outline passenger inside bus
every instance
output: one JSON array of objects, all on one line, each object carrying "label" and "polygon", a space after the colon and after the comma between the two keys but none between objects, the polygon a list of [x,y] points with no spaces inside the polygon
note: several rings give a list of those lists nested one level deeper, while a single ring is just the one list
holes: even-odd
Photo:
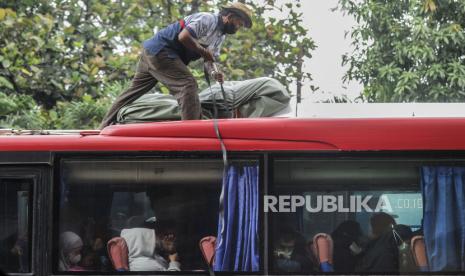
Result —
[{"label": "passenger inside bus", "polygon": [[169,221],[176,217],[176,227],[177,232],[176,243],[178,251],[182,260],[182,271],[202,270],[207,268],[198,245],[199,240],[206,236],[217,233],[218,223],[218,200],[220,193],[220,186],[203,186],[179,185],[177,186],[157,186],[151,187],[147,190],[147,194],[150,204],[150,208],[154,213],[158,221]]},{"label": "passenger inside bus", "polygon": [[0,179],[0,200],[1,204],[0,213],[0,271],[7,273],[26,273],[30,272],[30,242],[31,218],[30,201],[32,193],[30,182],[17,179]]},{"label": "passenger inside bus", "polygon": [[315,265],[311,252],[308,249],[304,237],[299,233],[290,227],[286,226],[279,230],[279,235],[274,252],[274,260],[275,270],[278,272],[307,273],[316,272]]},{"label": "passenger inside bus", "polygon": [[[153,223],[149,223],[136,217],[130,219],[130,228],[121,230],[121,236],[126,242],[128,250],[129,266],[129,271],[180,271],[181,267],[176,246],[176,232],[174,229],[174,223],[168,222],[157,221]],[[143,223],[134,223],[137,221]]]},{"label": "passenger inside bus", "polygon": [[[87,179],[81,182],[68,180],[63,182],[60,204],[60,217],[59,232],[72,231],[81,237],[83,244],[81,252],[82,257],[78,265],[87,271],[112,271],[116,269],[111,262],[108,253],[108,242],[114,238],[121,237],[123,229],[129,229],[136,224],[134,217],[148,218],[155,217],[159,223],[173,218],[177,219],[172,226],[178,230],[175,237],[176,251],[181,255],[177,258],[182,260],[182,271],[206,270],[206,266],[198,246],[198,241],[203,237],[216,232],[218,223],[218,202],[221,186],[208,183],[199,185],[183,184],[160,185],[151,183],[134,185],[124,179],[112,178],[111,181],[89,183]],[[161,254],[169,264],[169,254]],[[58,267],[58,260],[55,267]]]},{"label": "passenger inside bus", "polygon": [[[115,265],[113,258],[109,259],[112,249],[116,249],[123,239],[123,230],[128,228],[128,220],[135,216],[141,216],[145,218],[156,217],[157,222],[175,218],[174,226],[177,230],[175,237],[176,252],[180,254],[160,254],[168,264],[180,258],[182,265],[182,271],[205,272],[209,267],[205,261],[199,246],[199,241],[206,236],[217,236],[220,224],[227,226],[218,245],[234,244],[223,249],[224,260],[231,258],[234,261],[215,261],[215,271],[260,271],[261,260],[260,256],[261,240],[259,213],[259,168],[255,161],[240,160],[239,165],[233,167],[231,181],[227,183],[237,190],[237,196],[243,198],[230,203],[226,199],[220,208],[219,200],[224,184],[222,180],[224,165],[220,158],[184,159],[142,157],[135,158],[121,157],[120,159],[98,160],[64,160],[60,173],[59,200],[55,201],[59,216],[58,232],[71,231],[79,234],[83,240],[82,260],[79,265],[91,271],[108,272],[123,270],[127,271],[127,266]],[[229,208],[235,212],[235,216],[221,217],[220,211]],[[226,233],[238,233],[240,230],[243,235],[238,235],[226,235]],[[159,241],[159,234],[155,231],[155,239]],[[54,268],[58,270],[58,262],[56,258]],[[130,252],[132,244],[127,243],[127,247]],[[85,253],[86,243],[89,250]],[[100,249],[103,242],[104,250]]]},{"label": "passenger inside bus", "polygon": [[85,271],[84,268],[79,265],[81,261],[82,257],[81,253],[83,246],[83,242],[81,238],[75,233],[70,231],[67,231],[60,234],[59,247],[59,271]]},{"label": "passenger inside bus", "polygon": [[[67,204],[63,205],[61,216],[60,233],[71,232],[76,234],[82,242],[81,254],[81,259],[78,264],[80,268],[86,271],[108,271],[112,268],[107,255],[105,245],[107,240],[111,239],[111,232],[107,229],[108,221],[108,217],[100,214],[103,208],[96,207],[97,212],[89,209],[95,207],[94,203],[88,198],[75,197],[75,195],[69,195]],[[102,195],[101,199],[103,204],[105,199]]]},{"label": "passenger inside bus", "polygon": [[356,263],[359,256],[362,251],[366,241],[362,232],[361,225],[356,221],[352,220],[348,220],[341,223],[331,234],[331,236],[334,242],[334,253],[333,257],[334,261],[334,271],[339,272],[349,273],[354,272]]},{"label": "passenger inside bus", "polygon": [[[0,260],[0,267],[3,271],[8,272],[15,271],[24,272],[28,271],[23,268],[24,264],[28,264],[27,238],[22,238],[18,237],[17,233],[5,236],[0,231],[0,256],[2,257]],[[24,262],[23,259],[27,259]]]},{"label": "passenger inside bus", "polygon": [[[323,212],[317,213],[306,212],[303,208],[293,213],[272,213],[273,237],[274,242],[272,248],[274,254],[273,261],[274,266],[273,273],[286,274],[285,270],[279,267],[279,263],[275,253],[281,250],[283,244],[279,241],[285,232],[280,225],[289,225],[295,229],[297,233],[301,233],[304,239],[301,243],[314,242],[316,236],[327,236],[332,241],[328,243],[328,248],[318,248],[329,253],[329,260],[332,268],[324,267],[321,261],[318,250],[309,258],[321,263],[315,266],[315,270],[320,272],[355,273],[403,273],[418,272],[419,268],[414,259],[410,245],[413,235],[421,235],[421,230],[411,231],[421,225],[421,204],[419,208],[398,208],[400,202],[408,199],[411,205],[422,197],[417,193],[408,192],[404,194],[378,191],[372,198],[375,204],[382,195],[391,197],[392,207],[389,212],[375,212],[343,213],[339,212],[327,213]],[[409,224],[398,224],[398,221],[411,223]],[[363,195],[364,192],[357,192],[352,193]],[[375,208],[370,201],[369,206]],[[317,191],[311,195],[318,195]]]},{"label": "passenger inside bus", "polygon": [[103,225],[101,223],[97,223],[92,217],[87,217],[84,221],[79,232],[83,240],[82,259],[81,264],[85,269],[90,270],[98,270],[109,266],[109,261],[106,255],[106,250],[104,242],[108,235],[106,235]]},{"label": "passenger inside bus", "polygon": [[370,219],[371,233],[371,239],[366,246],[365,250],[362,253],[357,263],[355,271],[360,272],[388,272],[399,271],[399,254],[397,244],[393,232],[396,222],[392,216],[383,212],[373,214]]},{"label": "passenger inside bus", "polygon": [[411,242],[412,238],[414,237],[414,233],[411,228],[407,225],[401,224],[395,225],[395,236],[399,251],[399,270],[401,273],[410,272],[414,272],[418,270],[412,253]]}]

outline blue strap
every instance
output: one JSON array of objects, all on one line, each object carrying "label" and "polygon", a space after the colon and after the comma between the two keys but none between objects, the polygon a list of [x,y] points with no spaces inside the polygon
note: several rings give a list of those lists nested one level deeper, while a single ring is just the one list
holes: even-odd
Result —
[{"label": "blue strap", "polygon": [[324,272],[334,272],[333,265],[328,262],[322,262],[320,265],[321,271]]}]

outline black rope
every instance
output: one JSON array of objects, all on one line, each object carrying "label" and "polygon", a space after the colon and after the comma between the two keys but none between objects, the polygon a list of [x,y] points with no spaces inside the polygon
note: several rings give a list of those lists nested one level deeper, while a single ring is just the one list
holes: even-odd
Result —
[{"label": "black rope", "polygon": [[[224,205],[223,207],[224,199],[224,189],[225,187],[224,182],[226,178],[227,174],[228,163],[227,150],[223,140],[219,129],[218,118],[218,109],[216,99],[216,93],[213,93],[210,80],[209,73],[206,66],[204,64],[204,70],[205,78],[210,90],[210,93],[213,98],[213,112],[214,110],[213,119],[215,133],[220,143],[222,154],[224,167],[223,165],[223,182],[222,189],[219,200],[219,217],[224,218]],[[209,274],[211,276],[215,276],[213,268],[207,263]],[[223,97],[226,102],[225,92],[222,84],[220,83]],[[226,103],[227,112],[229,113],[229,110],[227,102]],[[220,234],[222,231],[220,229]],[[224,228],[224,222],[223,225]]]},{"label": "black rope", "polygon": [[[205,78],[210,90],[210,92],[213,98],[213,108],[214,112],[213,117],[213,121],[214,125],[215,133],[217,137],[220,142],[223,158],[224,167],[225,169],[228,165],[227,151],[220,133],[218,121],[218,109],[216,99],[216,93],[213,93],[210,80],[209,73],[206,66],[204,66],[204,70]],[[221,88],[223,95],[224,98],[225,96],[225,91],[224,93],[223,85],[221,83]],[[226,98],[223,99],[226,100]],[[228,111],[229,113],[229,108]]]}]

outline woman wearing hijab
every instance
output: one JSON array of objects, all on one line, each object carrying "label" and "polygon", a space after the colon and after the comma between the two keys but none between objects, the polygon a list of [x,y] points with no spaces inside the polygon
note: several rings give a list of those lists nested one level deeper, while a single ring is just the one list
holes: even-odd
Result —
[{"label": "woman wearing hijab", "polygon": [[77,264],[81,261],[81,252],[83,245],[83,241],[78,235],[73,232],[68,231],[64,232],[60,235],[59,244],[59,271],[83,271],[84,269]]}]

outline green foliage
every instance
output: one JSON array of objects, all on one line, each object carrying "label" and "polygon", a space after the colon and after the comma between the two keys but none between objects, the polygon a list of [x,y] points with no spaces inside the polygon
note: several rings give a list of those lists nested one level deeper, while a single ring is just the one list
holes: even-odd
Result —
[{"label": "green foliage", "polygon": [[[132,78],[143,41],[153,36],[154,30],[159,29],[190,13],[200,11],[216,11],[228,1],[220,0],[68,0],[31,0],[21,1],[5,0],[0,5],[0,96],[0,109],[0,121],[3,125],[28,128],[93,128],[98,125],[110,103],[109,87],[117,88]],[[307,30],[302,27],[302,15],[296,12],[300,6],[299,1],[290,1],[277,8],[274,0],[259,5],[256,1],[247,1],[255,10],[254,27],[250,30],[244,30],[234,36],[229,36],[224,45],[220,59],[227,78],[237,80],[261,76],[271,76],[279,78],[286,85],[294,80],[303,80],[311,77],[299,68],[299,60],[311,56],[310,51],[315,48],[313,41],[307,37]],[[267,11],[280,9],[290,14],[284,19],[266,19],[264,15]],[[198,80],[201,88],[205,87],[201,61],[190,67]],[[18,108],[16,101],[27,99],[28,108]]]},{"label": "green foliage", "polygon": [[89,95],[84,95],[80,101],[63,102],[59,102],[56,108],[57,117],[54,125],[61,129],[97,129],[103,117],[118,94],[122,92],[128,85],[117,81],[105,86],[103,90],[104,97],[101,97],[95,100]]},{"label": "green foliage", "polygon": [[350,32],[355,50],[352,54],[343,56],[343,64],[349,64],[349,69],[344,80],[357,80],[364,84],[363,99],[373,102],[456,102],[465,100],[465,1],[447,0],[399,0],[395,1],[379,0],[339,0],[340,8],[349,14],[354,16],[358,24]]},{"label": "green foliage", "polygon": [[[81,1],[77,0],[65,1],[31,1],[26,2],[8,1],[1,4],[7,7],[0,10],[0,34],[0,83],[7,93],[16,93],[30,95],[41,105],[48,109],[54,107],[58,101],[68,101],[78,99],[86,94],[98,97],[105,83],[117,80],[125,80],[131,77],[130,72],[135,63],[139,49],[132,47],[132,42],[136,46],[144,34],[148,37],[151,31],[149,26],[156,23],[156,18],[138,1]],[[118,47],[127,47],[128,52],[121,54],[115,53]],[[146,18],[147,24],[138,23],[140,17]]]},{"label": "green foliage", "polygon": [[35,105],[34,101],[31,96],[21,95],[12,95],[10,96],[0,92],[0,118],[18,110],[25,110],[32,109]]},{"label": "green foliage", "polygon": [[[297,12],[300,7],[300,1],[288,1],[281,6],[277,6],[276,1],[268,0],[266,5],[261,4],[257,4],[257,1],[250,1],[248,4],[253,7],[256,15],[254,19],[254,25],[250,31],[241,31],[234,37],[228,38],[225,42],[222,53],[222,63],[229,78],[236,79],[246,79],[264,75],[274,77],[280,80],[286,86],[293,81],[300,80],[311,79],[311,75],[302,73],[299,69],[299,61],[306,57],[311,57],[311,51],[316,48],[314,41],[308,37],[308,31],[302,27],[302,14]],[[265,18],[264,13],[275,10],[288,15],[284,18]],[[225,3],[229,1],[222,1]]]},{"label": "green foliage", "polygon": [[23,128],[27,128],[32,129],[40,128],[41,124],[39,119],[41,112],[40,108],[36,104],[34,100],[31,96],[27,95],[7,95],[4,93],[0,92],[0,128],[15,128],[19,126]]},{"label": "green foliage", "polygon": [[31,129],[97,129],[101,120],[117,95],[127,87],[128,83],[116,81],[103,87],[103,96],[97,99],[93,99],[90,95],[85,95],[79,100],[65,101],[57,102],[56,106],[50,110],[46,110],[42,107],[36,105],[35,101],[29,96],[14,96],[8,100],[6,94],[0,93],[0,110],[3,111],[0,115],[0,128]]}]

